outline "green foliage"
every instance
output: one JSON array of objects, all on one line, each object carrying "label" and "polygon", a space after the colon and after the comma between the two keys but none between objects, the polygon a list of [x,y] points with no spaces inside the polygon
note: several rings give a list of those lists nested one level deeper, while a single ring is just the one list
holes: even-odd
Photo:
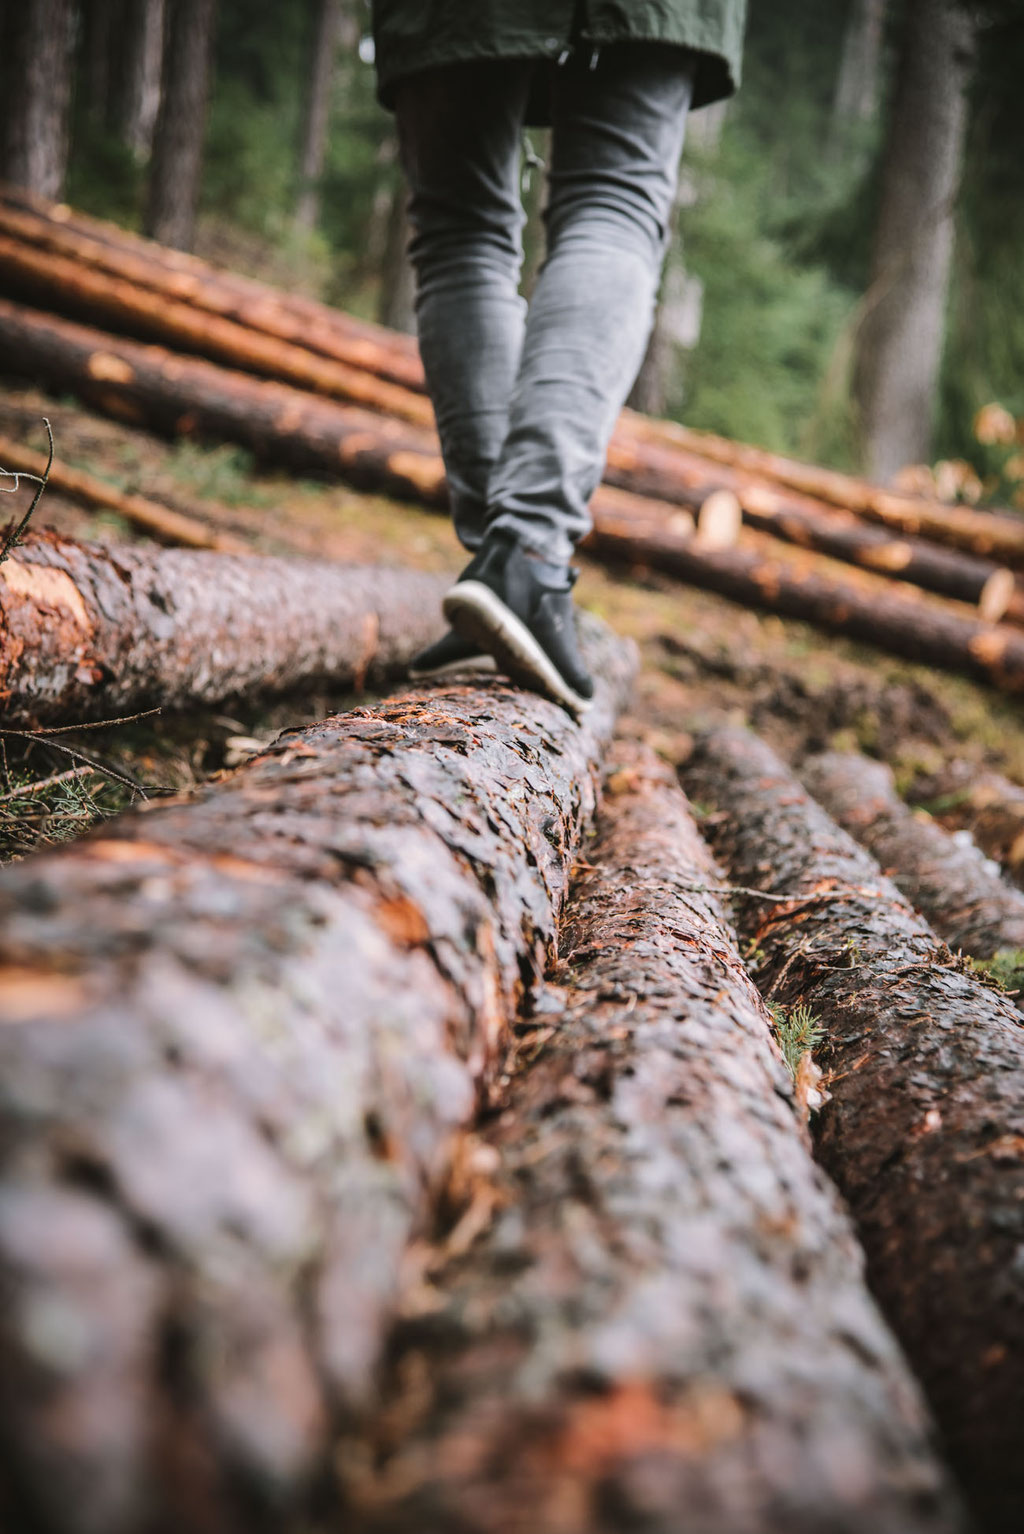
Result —
[{"label": "green foliage", "polygon": [[801,1059],[809,1051],[813,1052],[825,1037],[825,1031],[817,1018],[805,1004],[796,1004],[788,1007],[780,1004],[768,1003],[768,1009],[771,1017],[773,1032],[790,1073],[796,1078]]}]

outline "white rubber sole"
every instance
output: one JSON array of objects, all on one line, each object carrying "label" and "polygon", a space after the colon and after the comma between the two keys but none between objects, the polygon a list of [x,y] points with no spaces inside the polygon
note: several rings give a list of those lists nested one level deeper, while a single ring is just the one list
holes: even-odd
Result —
[{"label": "white rubber sole", "polygon": [[460,581],[447,592],[442,603],[443,614],[455,630],[493,655],[499,668],[516,680],[544,693],[579,716],[586,713],[592,704],[570,687],[540,645],[522,622],[490,588],[480,581]]},{"label": "white rubber sole", "polygon": [[436,679],[444,676],[471,673],[484,673],[493,674],[498,670],[494,657],[484,651],[476,655],[457,661],[449,662],[442,665],[423,669],[409,668],[408,678],[415,681]]}]

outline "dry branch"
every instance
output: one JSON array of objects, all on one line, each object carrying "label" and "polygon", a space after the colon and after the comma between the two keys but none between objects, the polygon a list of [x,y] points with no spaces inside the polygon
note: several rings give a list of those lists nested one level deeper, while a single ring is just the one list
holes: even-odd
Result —
[{"label": "dry branch", "polygon": [[568,986],[564,1013],[543,1012],[520,1044],[520,1062],[497,1126],[464,1159],[478,1167],[472,1199],[497,1215],[468,1252],[457,1228],[448,1259],[433,1275],[434,1305],[401,1328],[393,1345],[392,1382],[375,1438],[343,1448],[358,1534],[502,1534],[514,1528],[574,1534],[641,1527],[650,1534],[844,1530],[848,1534],[900,1534],[959,1526],[955,1507],[930,1452],[915,1388],[863,1285],[860,1255],[833,1192],[811,1161],[762,1002],[745,972],[714,892],[698,900],[684,891],[716,877],[679,788],[649,753],[620,747],[613,758],[597,839],[568,908],[556,978]]},{"label": "dry branch", "polygon": [[[54,490],[91,508],[113,511],[134,526],[142,529],[164,542],[189,547],[239,553],[245,552],[248,546],[243,540],[210,527],[198,519],[138,495],[122,491],[86,472],[55,462],[49,471],[49,484]],[[42,477],[46,468],[46,457],[11,439],[0,435],[0,467]]]},{"label": "dry branch", "polygon": [[66,1534],[250,1529],[272,1508],[275,1531],[309,1529],[307,1492],[328,1489],[339,1414],[362,1412],[373,1393],[379,1351],[400,1293],[402,1251],[426,1219],[454,1139],[500,1059],[515,999],[543,968],[581,838],[594,809],[597,765],[634,668],[627,647],[591,625],[586,653],[601,684],[582,727],[551,703],[501,685],[414,694],[286,734],[259,758],[192,798],[113,821],[102,834],[8,870],[0,881],[0,1265],[5,1303],[0,1311],[0,1479],[26,1525]]},{"label": "dry branch", "polygon": [[82,543],[51,533],[30,534],[0,569],[0,699],[4,724],[93,717],[158,704],[178,706],[218,701],[236,694],[271,693],[314,682],[357,687],[396,674],[440,629],[439,604],[446,582],[440,577],[385,567],[331,565],[321,561],[125,546],[112,549]]},{"label": "dry branch", "polygon": [[848,1201],[867,1254],[869,1282],[927,1392],[958,1472],[985,1534],[1012,1534],[1024,1497],[1024,1308],[1016,1275],[1024,1232],[1024,1205],[1020,1197],[1024,1159],[1024,1029],[1013,1006],[955,963],[873,859],[836,826],[767,747],[748,732],[721,729],[702,742],[687,778],[692,791],[715,807],[715,847],[735,881],[791,896],[787,906],[737,899],[741,928],[758,953],[758,982],[779,1004],[805,1003],[827,1031],[826,1079],[832,1097],[817,1119],[818,1153]]},{"label": "dry branch", "polygon": [[949,944],[975,957],[989,958],[1001,950],[1024,950],[1024,894],[999,878],[975,845],[961,846],[947,831],[923,814],[915,815],[898,796],[890,767],[855,754],[830,753],[808,760],[800,770],[805,784],[842,827],[871,851],[904,894]]}]

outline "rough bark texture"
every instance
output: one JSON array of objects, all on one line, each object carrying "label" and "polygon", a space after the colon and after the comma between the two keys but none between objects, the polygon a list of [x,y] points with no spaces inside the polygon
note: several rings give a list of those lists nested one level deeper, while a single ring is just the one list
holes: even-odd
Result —
[{"label": "rough bark texture", "polygon": [[216,0],[167,0],[168,21],[160,104],[155,127],[145,223],[146,233],[165,244],[188,250],[193,241],[199,189],[211,67]]},{"label": "rough bark texture", "polygon": [[697,456],[778,483],[911,536],[917,535],[982,556],[989,556],[1017,569],[1024,567],[1024,527],[1019,516],[970,509],[883,488],[856,477],[792,459],[674,422],[649,420],[624,411],[617,430],[616,442],[632,440],[685,450]]},{"label": "rough bark texture", "polygon": [[428,1213],[454,1139],[498,1059],[516,996],[542,972],[582,833],[594,811],[597,765],[633,670],[622,643],[590,629],[589,661],[602,682],[582,727],[554,705],[502,685],[412,694],[287,735],[252,763],[191,799],[123,818],[65,851],[13,867],[1,879],[0,1058],[1,1480],[20,1524],[74,1534],[310,1528],[306,1495],[317,1476],[329,1504],[339,1413],[358,1413],[372,1396],[379,1350],[401,1289],[402,1253]]},{"label": "rough bark texture", "polygon": [[598,835],[568,908],[555,978],[569,987],[560,1015],[541,1011],[519,1045],[519,1065],[485,1150],[475,1203],[497,1211],[483,1237],[467,1250],[457,1225],[448,1261],[432,1275],[436,1308],[401,1327],[392,1348],[392,1384],[372,1446],[379,1469],[352,1482],[352,1530],[410,1534],[501,1534],[522,1529],[578,1534],[641,1528],[648,1534],[753,1534],[757,1531],[909,1531],[958,1527],[955,1505],[930,1455],[915,1387],[863,1287],[861,1259],[833,1191],[811,1160],[763,1004],[746,974],[714,890],[715,872],[675,781],[647,751],[621,746],[613,758]]},{"label": "rough bark texture", "polygon": [[736,883],[783,897],[777,904],[739,896],[740,926],[757,950],[757,981],[778,1004],[805,1003],[827,1030],[827,1083],[832,1095],[815,1123],[819,1155],[847,1198],[867,1254],[869,1281],[928,1395],[980,1525],[989,1534],[1016,1531],[1024,1494],[1024,1292],[1019,1278],[1024,1236],[1024,1031],[1014,1006],[957,965],[872,858],[836,826],[767,747],[747,732],[722,729],[703,741],[687,779],[693,793],[717,809],[715,846]]},{"label": "rough bark texture", "polygon": [[890,767],[855,754],[830,753],[805,761],[800,771],[805,784],[842,827],[868,848],[911,902],[951,946],[975,957],[987,958],[1002,950],[1024,950],[1024,893],[1002,881],[975,844],[962,845],[924,813],[915,815],[898,796]]},{"label": "rough bark texture", "polygon": [[447,506],[443,467],[427,432],[271,381],[264,381],[153,346],[144,346],[0,300],[0,359],[12,370],[33,375],[52,386],[70,387],[100,409],[120,419],[151,425],[177,435],[200,431],[245,444],[260,458],[277,460],[296,468],[340,475],[357,485],[440,506]]},{"label": "rough bark texture", "polygon": [[655,515],[646,521],[640,513],[620,517],[610,512],[598,518],[586,546],[602,559],[652,567],[704,589],[710,589],[743,604],[785,614],[922,662],[964,673],[1014,694],[1024,693],[1024,637],[1012,626],[982,622],[917,594],[909,586],[893,593],[886,582],[857,572],[858,579],[839,580],[823,572],[815,559],[776,558],[764,544],[716,550],[701,549],[697,541],[677,534]]},{"label": "rough bark texture", "polygon": [[884,173],[870,284],[858,336],[854,382],[869,471],[885,480],[905,464],[929,461],[954,231],[954,205],[967,117],[966,99],[973,20],[969,8],[950,0],[909,0],[889,127],[883,155]]},{"label": "rough bark texture", "polygon": [[3,108],[5,130],[2,157],[2,175],[13,184],[45,198],[60,198],[66,171],[68,120],[71,91],[73,0],[20,0],[13,18],[9,57],[4,61],[4,79],[7,98]]},{"label": "rough bark texture", "polygon": [[[83,471],[55,462],[49,469],[48,487],[90,508],[110,510],[163,542],[195,548],[213,549],[223,552],[244,553],[250,546],[230,533],[218,531],[197,518],[132,493],[128,493]],[[0,436],[0,468],[43,477],[47,464],[46,456],[25,447],[19,442]]]},{"label": "rough bark texture", "polygon": [[295,211],[295,224],[300,231],[311,232],[319,219],[320,197],[319,181],[323,171],[326,150],[332,87],[343,18],[343,0],[320,0],[310,62],[310,76],[304,116],[299,162],[299,191]]},{"label": "rough bark texture", "polygon": [[52,533],[31,534],[0,568],[0,704],[5,722],[74,720],[158,705],[183,706],[317,682],[361,687],[368,678],[379,680],[402,670],[414,653],[441,633],[440,600],[447,582],[440,577],[386,567],[333,565],[319,561],[128,546],[111,549],[79,543]]},{"label": "rough bark texture", "polygon": [[172,250],[98,220],[27,197],[16,188],[4,187],[0,204],[0,226],[5,232],[131,282],[149,290],[189,302],[195,309],[225,316],[264,333],[354,365],[418,392],[425,390],[416,342],[298,295],[286,293],[267,284],[216,268],[188,253]]},{"label": "rough bark texture", "polygon": [[160,295],[120,278],[84,267],[79,260],[54,255],[0,235],[0,276],[7,291],[43,300],[60,312],[108,325],[137,337],[161,341],[249,371],[369,407],[429,428],[433,425],[433,410],[425,397],[381,379],[361,367],[319,356],[305,347],[283,341],[228,318],[201,312],[190,302]]}]

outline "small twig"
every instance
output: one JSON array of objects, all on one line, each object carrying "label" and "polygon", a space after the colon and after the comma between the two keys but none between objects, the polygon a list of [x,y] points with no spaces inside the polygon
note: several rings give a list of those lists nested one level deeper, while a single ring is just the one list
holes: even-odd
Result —
[{"label": "small twig", "polygon": [[[37,481],[38,487],[27,511],[19,523],[10,527],[0,550],[0,565],[8,559],[12,550],[21,543],[23,536],[45,490],[54,458],[54,438],[49,418],[43,417],[49,443],[49,454],[46,468],[41,479],[33,475],[21,476]],[[17,488],[18,474],[15,474],[15,488]]]},{"label": "small twig", "polygon": [[846,898],[847,891],[824,892],[804,895],[794,894],[772,894],[750,887],[734,885],[685,884],[673,883],[673,887],[680,892],[716,895],[740,895],[771,903],[788,904],[801,904],[823,900],[841,899]]},{"label": "small twig", "polygon": [[20,798],[37,794],[58,785],[93,774],[98,769],[90,765],[83,765],[58,773],[47,778],[23,785],[0,795],[0,803],[4,803]]},{"label": "small twig", "polygon": [[[65,754],[129,788],[146,799],[148,795],[145,786],[129,776],[118,771],[113,768],[51,738],[47,738],[43,743],[49,748]],[[0,732],[0,736],[10,736],[30,741],[39,741],[39,733],[7,728],[2,728]]]},{"label": "small twig", "polygon": [[135,714],[93,721],[47,727],[39,727],[30,732],[32,736],[44,737],[85,730],[134,722],[161,713],[161,707],[155,707]]}]

